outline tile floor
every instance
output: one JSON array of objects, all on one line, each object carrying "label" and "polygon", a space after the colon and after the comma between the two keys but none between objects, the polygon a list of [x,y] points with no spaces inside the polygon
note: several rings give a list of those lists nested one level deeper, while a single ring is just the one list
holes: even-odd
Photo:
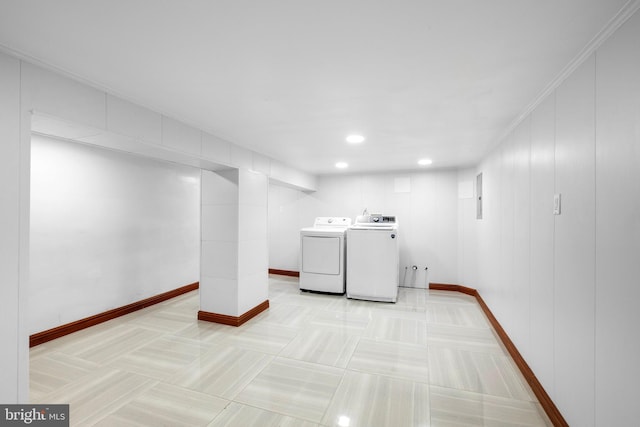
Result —
[{"label": "tile floor", "polygon": [[197,291],[31,349],[31,399],[33,403],[71,403],[71,425],[84,426],[361,426],[542,426],[551,425],[519,371],[500,343],[475,300],[464,294],[401,288],[397,304],[349,300],[344,297],[299,292],[297,279],[270,275],[270,309],[238,328],[196,321],[199,304]]}]

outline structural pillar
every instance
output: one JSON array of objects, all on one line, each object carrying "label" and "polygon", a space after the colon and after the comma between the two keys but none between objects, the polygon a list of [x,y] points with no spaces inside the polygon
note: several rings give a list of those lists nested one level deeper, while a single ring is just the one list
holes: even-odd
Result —
[{"label": "structural pillar", "polygon": [[268,178],[264,174],[244,169],[232,169],[221,171],[202,171],[201,188],[201,221],[200,308],[197,319],[238,326],[268,308],[268,275],[267,210]]},{"label": "structural pillar", "polygon": [[[29,355],[26,313],[27,309],[26,292],[28,284],[29,200],[29,141],[25,135],[31,136],[28,130],[23,130],[20,126],[29,126],[22,121],[20,82],[20,61],[0,53],[0,237],[0,339],[0,366],[0,402],[7,404],[28,403],[28,373]],[[27,123],[29,114],[25,113]]]}]

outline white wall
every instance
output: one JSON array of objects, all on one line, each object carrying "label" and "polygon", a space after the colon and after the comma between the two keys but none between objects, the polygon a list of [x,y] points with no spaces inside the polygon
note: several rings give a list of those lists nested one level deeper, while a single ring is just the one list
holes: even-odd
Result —
[{"label": "white wall", "polygon": [[556,91],[556,105],[555,192],[562,194],[562,214],[555,217],[554,260],[554,301],[555,394],[555,400],[560,407],[576,407],[582,410],[573,409],[567,413],[573,425],[588,425],[593,423],[594,411],[584,409],[593,407],[595,388],[594,380],[595,262],[595,180],[594,132],[595,59],[593,55]]},{"label": "white wall", "polygon": [[595,187],[595,350],[595,417],[597,425],[632,425],[640,420],[640,394],[637,385],[640,374],[640,334],[637,329],[640,324],[640,311],[637,306],[640,296],[640,169],[640,50],[637,45],[640,38],[640,13],[636,12],[635,16],[607,41],[596,55],[596,72]]},{"label": "white wall", "polygon": [[21,154],[20,131],[20,62],[0,53],[0,122],[0,237],[0,304],[1,319],[0,326],[0,367],[0,402],[13,403],[26,399],[28,395],[28,387],[26,383],[28,360],[25,356],[27,352],[26,314],[20,310],[24,304],[24,290],[19,286],[27,281],[26,273],[21,266],[28,263],[28,256],[21,251],[23,237],[22,228],[28,227],[28,217],[26,224],[22,224],[21,212],[28,203],[21,191],[25,184],[22,180],[21,170],[24,157],[28,158],[28,150],[25,156]]},{"label": "white wall", "polygon": [[[316,216],[343,216],[355,219],[366,207],[370,213],[382,213],[398,216],[400,232],[400,282],[407,286],[424,287],[430,282],[458,283],[458,171],[395,173],[323,176],[318,179],[318,192],[308,193],[272,184],[269,193],[269,268],[299,271],[299,232],[301,227],[311,227]],[[414,264],[420,268],[414,272],[411,268]],[[471,181],[471,176],[463,179]],[[409,266],[405,275],[405,266]],[[428,272],[423,269],[428,266]]]},{"label": "white wall", "polygon": [[268,192],[268,220],[269,268],[295,271],[299,270],[300,228],[313,226],[313,222],[309,223],[307,218],[302,219],[303,201],[307,195],[302,191],[276,184],[270,182]]},{"label": "white wall", "polygon": [[35,333],[153,296],[199,280],[200,208],[200,170],[66,141],[34,135],[32,139],[29,316],[29,334]]},{"label": "white wall", "polygon": [[476,221],[476,201],[475,197],[476,175],[475,167],[473,169],[458,170],[458,216],[457,220],[458,228],[458,248],[457,257],[458,265],[457,282],[445,282],[448,283],[454,283],[462,285],[469,285],[476,282],[477,272],[477,254],[476,250],[477,244]]},{"label": "white wall", "polygon": [[[640,295],[640,126],[640,13],[636,13],[527,117],[478,167],[484,178],[484,219],[476,222],[476,229],[464,228],[469,240],[477,239],[477,262],[461,269],[477,270],[477,281],[468,285],[477,288],[570,425],[635,425],[640,417],[638,380],[640,376],[640,336],[637,331],[640,315],[637,305]],[[562,195],[562,215],[552,215],[554,192]]]}]

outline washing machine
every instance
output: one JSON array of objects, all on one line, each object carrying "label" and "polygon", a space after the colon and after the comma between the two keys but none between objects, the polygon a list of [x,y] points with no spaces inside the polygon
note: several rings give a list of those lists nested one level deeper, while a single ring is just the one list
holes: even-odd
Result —
[{"label": "washing machine", "polygon": [[303,228],[300,232],[300,246],[301,250],[299,286],[300,290],[338,294],[345,294],[346,231],[352,222],[351,218],[341,217],[319,217],[315,219],[313,227]]},{"label": "washing machine", "polygon": [[396,302],[398,293],[399,279],[399,242],[398,223],[395,216],[372,214],[357,217],[355,223],[347,229],[347,239],[349,243],[347,247],[347,265],[346,292],[348,298],[375,301]]}]

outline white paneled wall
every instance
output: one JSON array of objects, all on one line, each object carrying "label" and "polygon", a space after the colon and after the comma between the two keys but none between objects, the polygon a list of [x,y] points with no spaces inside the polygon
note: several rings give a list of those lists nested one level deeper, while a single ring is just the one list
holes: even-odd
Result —
[{"label": "white paneled wall", "polygon": [[122,135],[127,135],[145,142],[160,145],[162,142],[162,117],[160,114],[147,109],[114,96],[107,95],[107,130]]},{"label": "white paneled wall", "polygon": [[161,135],[162,145],[172,150],[185,152],[192,155],[199,156],[201,153],[201,131],[197,129],[170,118],[162,116]]},{"label": "white paneled wall", "polygon": [[231,148],[231,164],[239,168],[249,169],[253,168],[253,163],[252,152],[247,149],[233,145]]},{"label": "white paneled wall", "polygon": [[[495,284],[496,299],[501,303],[491,307],[499,318],[514,318],[515,313],[521,308],[514,305],[515,300],[514,296],[516,289],[514,285],[515,274],[514,267],[515,236],[514,232],[515,220],[515,197],[516,189],[514,179],[514,157],[515,147],[513,133],[501,147],[501,162],[502,168],[499,180],[500,188],[500,198],[499,211],[500,215],[499,232],[497,236],[489,236],[489,238],[499,238],[499,279]],[[514,321],[509,331],[513,336]],[[525,190],[518,187],[517,191]]]},{"label": "white paneled wall", "polygon": [[202,137],[202,157],[207,160],[222,164],[231,164],[231,143],[209,134],[203,132]]},{"label": "white paneled wall", "polygon": [[303,192],[292,188],[279,185],[269,184],[268,209],[269,231],[268,235],[269,249],[269,268],[293,271],[299,271],[299,249],[300,229],[304,227],[311,227],[313,223],[304,223],[301,218]]},{"label": "white paneled wall", "polygon": [[269,176],[271,181],[278,182],[286,186],[292,186],[297,188],[301,188],[313,191],[317,190],[317,177],[314,175],[307,174],[287,166],[270,158],[270,165],[269,163],[270,171]]},{"label": "white paneled wall", "polygon": [[571,408],[566,414],[574,425],[588,425],[593,423],[594,382],[595,260],[595,119],[594,115],[595,61],[593,55],[557,89],[556,100],[555,192],[562,194],[561,215],[555,216],[554,263],[554,312],[555,326],[554,330],[555,378],[555,402],[562,408]]},{"label": "white paneled wall", "polygon": [[[640,319],[637,303],[640,297],[640,177],[640,56],[640,14],[636,13],[507,136],[495,150],[482,161],[476,172],[483,172],[484,218],[473,227],[460,227],[464,240],[477,239],[477,261],[461,258],[460,262],[472,264],[459,269],[477,271],[476,281],[465,285],[477,288],[570,425],[590,426],[635,425],[640,417],[638,380],[640,376],[640,336],[637,331]],[[553,215],[553,197],[556,192],[562,195],[561,215]],[[460,204],[460,210],[473,210],[470,205]]]},{"label": "white paneled wall", "polygon": [[106,129],[106,94],[99,90],[25,62],[21,62],[21,92],[22,108],[63,117],[68,120],[101,129]]},{"label": "white paneled wall", "polygon": [[36,333],[159,294],[199,280],[200,217],[199,213],[200,173],[197,169],[60,140],[34,135],[32,139],[29,316],[29,334]]},{"label": "white paneled wall", "polygon": [[0,53],[0,129],[0,236],[0,311],[2,318],[0,324],[0,338],[4,344],[0,346],[0,381],[0,402],[15,403],[28,397],[28,389],[20,393],[18,388],[26,386],[27,370],[18,368],[26,360],[21,359],[19,351],[25,353],[24,341],[27,334],[25,320],[20,318],[20,283],[26,279],[20,277],[21,249],[20,216],[21,207],[20,178],[21,159],[20,128],[20,94],[19,90],[20,72],[20,62]]},{"label": "white paneled wall", "polygon": [[[307,193],[272,184],[269,193],[269,232],[270,250],[269,267],[297,271],[299,267],[299,232],[301,227],[311,227],[316,216],[342,216],[354,219],[366,208],[371,212],[390,214],[398,217],[401,236],[400,245],[400,282],[407,286],[424,287],[430,282],[458,283],[457,257],[458,245],[458,171],[436,171],[395,174],[388,173],[321,177],[318,182],[318,192]],[[410,268],[414,265],[420,267],[415,271]]]},{"label": "white paneled wall", "polygon": [[596,142],[595,163],[596,175],[595,198],[596,202],[595,263],[595,377],[596,425],[636,425],[640,417],[638,382],[640,378],[640,334],[637,329],[640,324],[640,311],[637,304],[640,299],[640,51],[640,14],[636,13],[598,52],[596,58]]},{"label": "white paneled wall", "polygon": [[[491,156],[485,159],[478,171],[483,174],[483,219],[476,222],[477,228],[476,232],[477,236],[477,284],[469,283],[468,286],[481,289],[484,300],[496,301],[501,297],[497,289],[501,281],[501,217],[500,178],[502,170],[502,152],[500,146]],[[497,316],[497,307],[491,306],[494,311]]]},{"label": "white paneled wall", "polygon": [[515,190],[513,196],[513,267],[512,286],[508,290],[510,305],[514,310],[512,314],[514,321],[512,329],[514,342],[520,351],[528,352],[530,342],[530,330],[529,326],[530,310],[529,300],[530,278],[530,191],[531,123],[531,117],[527,117],[514,132],[513,148],[513,181]]},{"label": "white paneled wall", "polygon": [[476,283],[477,273],[477,255],[476,204],[475,192],[476,180],[476,174],[475,169],[467,169],[458,172],[458,276],[458,284],[468,284]]},{"label": "white paneled wall", "polygon": [[531,195],[530,208],[530,280],[529,284],[530,306],[530,323],[529,364],[548,393],[554,394],[554,356],[553,352],[554,328],[554,216],[549,213],[553,211],[553,200],[551,196],[555,191],[555,94],[551,95],[531,114],[531,147],[530,180]]}]

